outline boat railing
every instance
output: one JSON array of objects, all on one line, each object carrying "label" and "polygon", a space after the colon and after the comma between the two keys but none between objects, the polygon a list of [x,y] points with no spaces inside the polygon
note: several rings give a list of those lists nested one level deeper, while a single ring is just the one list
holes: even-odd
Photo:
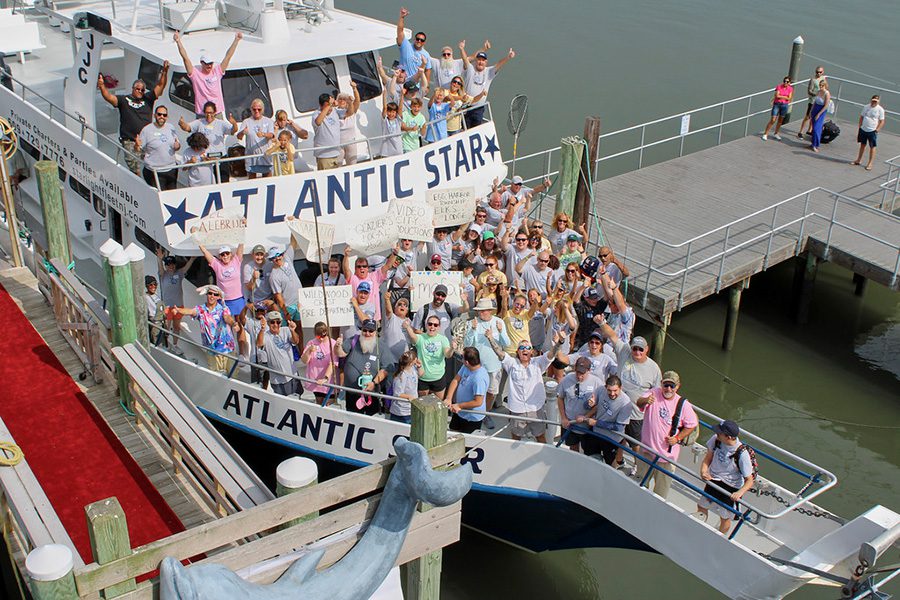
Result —
[{"label": "boat railing", "polygon": [[[894,213],[895,203],[899,195],[900,197],[900,155],[899,155],[884,161],[888,166],[888,172],[884,181],[880,186],[883,190],[881,202],[879,208],[890,213]],[[887,200],[890,195],[890,201]]]},{"label": "boat railing", "polygon": [[[256,159],[264,159],[271,160],[273,155],[266,152],[259,153],[224,157],[189,163],[183,163],[162,167],[146,167],[149,171],[153,172],[157,189],[160,189],[159,173],[167,173],[173,170],[181,171],[195,168],[206,167],[213,169],[216,181],[221,181],[220,165]],[[340,150],[349,146],[364,144],[370,161],[378,158],[377,153],[373,153],[373,149],[379,151],[384,141],[393,137],[398,137],[402,134],[384,134],[370,137],[361,136],[335,145],[295,148],[295,158],[300,155],[305,155],[309,156],[320,151]],[[426,128],[459,116],[464,131],[467,129],[463,115],[469,111],[479,107],[469,107],[437,119],[426,121],[422,127]],[[273,161],[272,171],[275,176],[282,176],[279,161]],[[486,123],[493,120],[489,101],[486,105]],[[286,153],[277,151],[276,155],[280,154],[283,161]]]},{"label": "boat railing", "polygon": [[[805,240],[814,225],[827,226],[824,253],[826,259],[829,255],[834,231],[841,230],[869,239],[892,250],[897,256],[891,274],[890,286],[894,286],[900,273],[900,243],[895,239],[885,239],[862,230],[837,216],[840,206],[851,206],[854,215],[863,212],[893,223],[900,223],[900,218],[837,192],[820,187],[816,187],[736,219],[681,242],[671,242],[591,211],[590,216],[596,218],[606,232],[616,231],[628,238],[633,248],[636,242],[649,246],[649,254],[646,259],[628,254],[628,248],[623,249],[623,259],[642,269],[633,269],[632,281],[642,281],[643,296],[636,301],[642,308],[646,306],[651,291],[675,283],[679,286],[678,309],[682,308],[689,274],[710,265],[717,266],[716,293],[722,289],[726,258],[756,244],[766,244],[763,260],[763,270],[767,269],[775,238],[781,237],[795,238],[795,255],[803,250]],[[814,201],[826,204],[827,210],[821,212],[812,205]],[[747,233],[760,228],[764,231],[747,237]],[[721,247],[717,252],[709,253],[712,246]],[[672,269],[673,264],[681,267]]]},{"label": "boat railing", "polygon": [[[702,489],[708,482],[700,478],[699,474],[677,463],[671,463],[677,472],[673,473],[660,467],[657,462],[665,459],[654,450],[640,441],[624,434],[616,434],[616,439],[624,439],[628,444],[621,444],[612,439],[591,431],[586,427],[578,432],[597,436],[614,443],[639,462],[649,465],[649,475],[639,483],[645,488],[650,475],[657,472],[672,478],[696,493],[728,509],[741,519],[754,525],[754,514],[767,519],[777,519],[812,500],[837,484],[837,477],[828,470],[789,452],[759,437],[743,430],[742,437],[753,441],[753,447],[757,454],[790,473],[804,477],[804,485],[797,491],[791,491],[773,482],[769,477],[766,481],[789,498],[783,502],[783,508],[773,512],[765,510],[746,499],[741,499],[742,511],[728,507]],[[206,353],[227,357],[231,364],[229,371],[223,376],[231,380],[241,365],[293,379],[306,384],[319,384],[315,380],[293,373],[289,373],[256,364],[234,355],[211,350],[191,339],[171,332],[155,323],[150,324],[156,333],[151,340],[156,346],[162,346],[165,336],[172,336]],[[465,409],[461,412],[502,418],[544,423],[548,425],[563,427],[560,422],[548,419],[541,419],[496,412]],[[358,394],[361,390],[328,382],[323,384],[330,389],[322,403],[324,407],[340,390]],[[392,401],[401,399],[395,396],[373,392],[364,392],[367,396]],[[695,407],[696,411],[717,423],[721,420],[711,413]],[[649,457],[631,448],[628,443],[648,453]],[[811,493],[805,494],[814,485],[821,485]],[[787,460],[795,461],[799,466],[792,466]],[[692,481],[699,482],[700,486],[696,485]],[[711,484],[721,491],[726,491]]]},{"label": "boat railing", "polygon": [[[770,114],[773,88],[763,90],[670,115],[599,135],[599,153],[588,174],[593,182],[711,147],[749,135],[754,122],[761,132]],[[832,89],[836,116],[840,111],[842,103],[856,107],[867,105],[872,92],[897,98],[891,105],[900,106],[900,92],[843,78],[829,76],[828,80],[839,83]],[[526,172],[530,175],[523,182],[533,184],[558,175],[561,146],[515,158],[517,172]],[[794,82],[794,99],[791,103],[792,107],[802,108],[807,101],[805,85],[809,78]],[[900,130],[900,112],[886,109],[886,119],[894,125],[893,129]],[[538,215],[543,203],[534,203],[532,215]],[[848,119],[855,119],[856,115],[848,115]],[[555,200],[555,196],[547,195],[548,199]],[[505,162],[512,165],[512,159]]]}]

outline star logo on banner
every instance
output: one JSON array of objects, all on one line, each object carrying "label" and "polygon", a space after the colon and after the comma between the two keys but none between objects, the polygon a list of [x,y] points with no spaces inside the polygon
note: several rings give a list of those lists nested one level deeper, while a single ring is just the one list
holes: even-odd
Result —
[{"label": "star logo on banner", "polygon": [[170,225],[176,224],[181,228],[182,233],[186,233],[185,226],[186,221],[197,217],[199,216],[189,212],[186,208],[186,198],[176,207],[174,207],[164,203],[164,207],[169,211],[169,217],[164,224],[166,227]]},{"label": "star logo on banner", "polygon": [[496,143],[496,135],[490,137],[484,136],[487,143],[486,147],[484,152],[490,154],[492,160],[496,160],[494,154],[500,151],[500,150]]}]

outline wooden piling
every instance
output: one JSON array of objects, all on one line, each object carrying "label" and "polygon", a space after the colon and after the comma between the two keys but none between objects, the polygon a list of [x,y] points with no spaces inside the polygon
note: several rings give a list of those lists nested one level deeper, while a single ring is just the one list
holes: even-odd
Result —
[{"label": "wooden piling", "polygon": [[655,326],[653,338],[651,342],[651,359],[657,363],[661,363],[667,334],[667,329],[671,321],[671,313],[662,316],[662,325],[657,324]]},{"label": "wooden piling", "polygon": [[[137,338],[134,297],[130,261],[125,251],[118,242],[111,239],[101,246],[100,250],[107,276],[108,296],[107,309],[109,313],[112,331],[112,346],[119,346],[134,342]],[[117,368],[117,379],[120,398],[130,410],[133,404],[129,389],[129,379],[124,369]]]},{"label": "wooden piling", "polygon": [[36,175],[47,241],[47,250],[48,258],[59,258],[66,266],[72,262],[68,233],[68,223],[63,193],[59,178],[58,166],[56,162],[43,160],[35,163],[34,170]]},{"label": "wooden piling", "polygon": [[73,570],[73,553],[68,547],[60,544],[48,544],[34,549],[26,557],[25,566],[30,590],[34,600],[74,600],[78,598]]},{"label": "wooden piling", "polygon": [[729,351],[733,350],[736,333],[742,291],[748,287],[749,280],[744,280],[735,284],[728,288],[729,298],[722,344],[723,350]]},{"label": "wooden piling", "polygon": [[[276,470],[276,496],[281,497],[312,487],[318,483],[318,471],[317,464],[311,459],[303,457],[292,457],[280,463]],[[283,529],[319,517],[319,512],[315,511],[297,519],[293,519],[280,527]]]},{"label": "wooden piling", "polygon": [[818,266],[820,259],[812,254],[811,252],[807,252],[805,260],[801,259],[795,264],[795,290],[793,312],[794,321],[798,324],[803,325],[808,322],[810,308]]},{"label": "wooden piling", "polygon": [[[132,550],[125,513],[115,496],[85,506],[85,511],[90,542],[93,558],[96,563],[102,565],[132,555]],[[137,588],[135,580],[131,579],[105,589],[102,594],[105,599],[114,598]]]},{"label": "wooden piling", "polygon": [[[429,449],[447,442],[447,410],[442,401],[433,395],[429,395],[415,399],[411,403],[412,422],[410,436],[410,440],[418,443]],[[406,599],[411,600],[438,600],[440,596],[440,585],[442,562],[442,550],[436,550],[406,564]],[[419,512],[425,512],[431,508],[424,504],[419,507]]]},{"label": "wooden piling", "polygon": [[587,153],[582,155],[581,174],[578,180],[572,217],[575,224],[586,223],[589,233],[591,229],[590,211],[598,209],[593,204],[593,185],[596,180],[597,175],[595,171],[595,167],[599,152],[599,141],[601,130],[601,119],[595,115],[586,118],[584,128],[584,139],[587,143]]},{"label": "wooden piling", "polygon": [[854,294],[860,297],[864,295],[865,290],[867,286],[867,279],[865,276],[855,273],[853,275],[854,290]]},{"label": "wooden piling", "polygon": [[135,323],[137,339],[145,348],[149,348],[149,335],[148,314],[146,306],[146,292],[144,268],[145,251],[132,242],[125,250],[130,262],[133,298],[135,309]]},{"label": "wooden piling", "polygon": [[580,174],[582,157],[584,148],[581,138],[575,136],[561,139],[560,158],[560,167],[559,171],[555,211],[557,213],[563,212],[571,216],[574,208],[576,191]]},{"label": "wooden piling", "polygon": [[[802,60],[804,42],[803,37],[799,36],[793,40],[791,54],[787,76],[789,77],[792,83],[797,81],[799,77],[800,64]],[[789,123],[792,115],[792,106],[788,103],[787,112],[783,120],[783,124]],[[795,88],[794,100],[796,100],[798,95],[798,89]]]}]

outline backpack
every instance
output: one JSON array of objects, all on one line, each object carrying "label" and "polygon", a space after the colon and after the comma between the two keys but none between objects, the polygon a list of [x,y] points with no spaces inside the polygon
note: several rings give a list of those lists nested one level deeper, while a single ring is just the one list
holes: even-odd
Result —
[{"label": "backpack", "polygon": [[[681,397],[678,402],[673,417],[669,435],[670,437],[675,435],[681,429],[678,427],[680,420],[684,404],[687,399],[683,397]],[[680,445],[685,446],[691,446],[695,443],[699,436],[699,424],[691,433],[679,442]]]},{"label": "backpack", "polygon": [[823,126],[821,141],[824,145],[825,144],[829,143],[839,136],[841,130],[833,121],[829,120]]},{"label": "backpack", "polygon": [[[424,329],[424,327],[428,317],[431,305],[431,301],[422,307],[423,312],[422,325]],[[449,317],[451,321],[458,315],[454,315],[453,307],[449,304],[445,304],[446,309]]]},{"label": "backpack", "polygon": [[[741,444],[734,453],[732,457],[735,463],[736,468],[740,473],[740,456],[742,452],[746,450],[751,463],[751,471],[755,482],[759,482],[759,469],[757,457],[754,449],[750,446],[746,444]],[[717,449],[721,447],[721,442],[717,439],[714,444],[714,449]]]}]

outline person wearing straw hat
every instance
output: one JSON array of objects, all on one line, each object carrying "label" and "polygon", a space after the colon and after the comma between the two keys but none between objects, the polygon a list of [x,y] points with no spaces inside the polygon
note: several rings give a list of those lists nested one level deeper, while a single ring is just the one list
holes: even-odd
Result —
[{"label": "person wearing straw hat", "polygon": [[[477,317],[468,322],[464,339],[464,345],[478,350],[480,357],[480,363],[489,375],[489,385],[486,396],[488,410],[493,409],[495,396],[500,389],[501,362],[492,349],[485,332],[490,329],[495,342],[506,348],[510,343],[505,324],[502,319],[496,316],[496,308],[492,300],[484,297],[478,301],[473,309]],[[491,419],[484,424],[490,429],[494,427]]]},{"label": "person wearing straw hat", "polygon": [[276,393],[287,396],[295,394],[300,395],[303,391],[302,385],[293,376],[295,372],[293,348],[300,342],[296,324],[292,321],[288,320],[288,331],[281,327],[283,319],[281,313],[277,311],[271,311],[258,318],[260,329],[255,341],[257,348],[265,351],[270,372],[270,384]]},{"label": "person wearing straw hat", "polygon": [[198,305],[193,308],[169,307],[171,311],[193,317],[199,321],[202,343],[208,352],[207,359],[208,368],[213,371],[227,373],[230,367],[231,359],[227,354],[234,352],[236,344],[232,329],[236,323],[229,309],[224,302],[222,289],[215,285],[207,285],[197,289],[198,293],[205,296],[206,302]]}]

